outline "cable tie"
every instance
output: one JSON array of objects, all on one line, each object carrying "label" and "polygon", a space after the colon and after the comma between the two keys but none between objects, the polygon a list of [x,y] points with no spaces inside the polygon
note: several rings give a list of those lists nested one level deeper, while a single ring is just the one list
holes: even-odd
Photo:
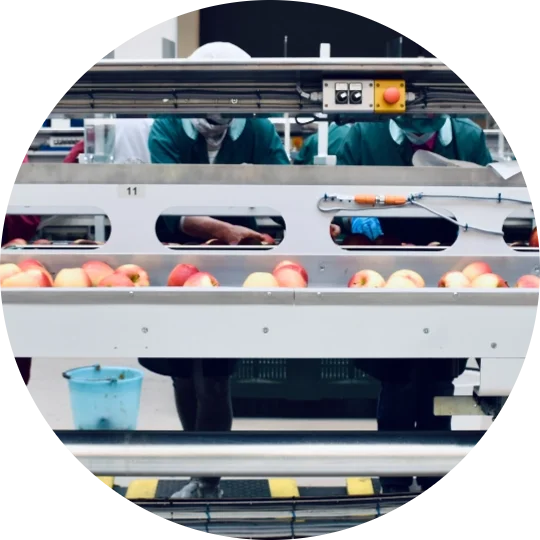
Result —
[{"label": "cable tie", "polygon": [[463,227],[466,233],[468,231],[469,227],[468,223],[465,223]]},{"label": "cable tie", "polygon": [[501,203],[502,199],[502,195],[500,192],[498,195],[498,202]]},{"label": "cable tie", "polygon": [[295,538],[295,534],[294,525],[296,521],[296,500],[293,500],[292,505],[292,511],[291,528],[291,538],[293,539]]}]

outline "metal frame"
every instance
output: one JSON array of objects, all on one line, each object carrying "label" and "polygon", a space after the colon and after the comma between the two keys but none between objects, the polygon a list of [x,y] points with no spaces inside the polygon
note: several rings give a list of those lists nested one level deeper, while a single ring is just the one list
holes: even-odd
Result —
[{"label": "metal frame", "polygon": [[427,112],[441,112],[485,114],[485,108],[461,80],[442,63],[434,59],[358,59],[320,58],[306,59],[281,58],[277,59],[252,59],[239,61],[219,60],[194,62],[189,60],[131,61],[104,60],[89,70],[66,94],[55,108],[55,112],[71,114],[94,114],[98,112],[127,113],[144,111],[150,113],[196,114],[212,111],[235,114],[297,113],[308,114],[322,112],[322,96],[323,84],[326,79],[340,79],[354,81],[360,79],[401,79],[405,81],[408,93],[421,97],[427,95],[425,90],[442,91],[438,98],[421,104],[420,108]]},{"label": "metal frame", "polygon": [[103,476],[117,475],[142,477],[146,476],[161,477],[173,476],[260,477],[264,465],[264,473],[274,477],[307,477],[312,476],[346,477],[363,476],[408,475],[428,476],[445,475],[464,458],[484,433],[472,431],[437,433],[399,433],[395,434],[379,432],[236,432],[216,438],[214,434],[194,434],[179,432],[76,432],[55,432],[59,438],[82,464],[95,474]]},{"label": "metal frame", "polygon": [[[457,196],[449,199],[432,199],[431,206],[456,217],[459,221],[498,231],[509,214],[530,221],[533,217],[531,204],[505,201],[504,197],[530,202],[521,173],[505,178],[494,169],[439,168],[214,166],[100,165],[77,167],[27,165],[21,168],[10,202],[9,213],[50,213],[42,201],[54,201],[54,214],[71,213],[83,200],[87,207],[99,208],[110,218],[113,232],[107,244],[91,250],[40,249],[40,258],[53,272],[62,267],[78,265],[89,259],[100,259],[115,265],[130,262],[144,266],[156,288],[128,290],[3,290],[6,322],[16,356],[116,358],[138,356],[179,357],[327,358],[436,358],[477,357],[512,363],[507,371],[487,361],[479,392],[484,395],[508,395],[527,350],[535,320],[538,297],[537,290],[433,290],[442,273],[481,258],[512,283],[522,274],[539,272],[538,250],[513,251],[500,237],[471,230],[461,233],[454,245],[441,251],[423,250],[341,250],[329,237],[328,226],[333,214],[320,213],[316,202],[328,192],[353,197],[357,192],[406,195],[412,192]],[[231,215],[236,207],[251,215],[272,210],[284,217],[288,229],[282,244],[269,250],[252,249],[211,251],[198,248],[174,251],[160,244],[153,229],[160,213]],[[303,264],[311,275],[309,290],[244,290],[239,288],[250,271],[270,271],[279,260],[294,258]],[[350,275],[363,268],[372,268],[387,276],[397,268],[410,268],[424,275],[428,289],[407,291],[345,289]],[[169,271],[179,262],[188,262],[215,274],[223,286],[212,291],[163,288]],[[395,208],[387,210],[371,209],[361,215],[408,216],[431,216],[419,208]],[[1,259],[16,262],[34,251],[30,249],[5,250]],[[33,340],[28,340],[25,330],[29,324],[36,329]],[[127,187],[138,186],[137,197],[126,196]],[[485,201],[462,198],[463,194],[493,198]],[[88,328],[101,339],[87,341]],[[183,205],[170,208],[174,201]],[[344,213],[354,214],[352,207]]]}]

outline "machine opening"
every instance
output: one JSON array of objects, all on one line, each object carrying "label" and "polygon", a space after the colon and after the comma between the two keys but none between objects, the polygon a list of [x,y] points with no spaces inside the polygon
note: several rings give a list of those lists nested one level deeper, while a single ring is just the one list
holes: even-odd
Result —
[{"label": "machine opening", "polygon": [[64,249],[98,249],[100,245],[105,244],[111,235],[111,226],[108,217],[102,212],[89,210],[88,213],[73,215],[56,215],[48,214],[36,216],[6,215],[5,219],[2,249],[35,250]]},{"label": "machine opening", "polygon": [[281,243],[284,238],[286,229],[285,222],[278,212],[271,209],[252,208],[214,209],[211,216],[189,214],[187,210],[182,211],[175,209],[164,212],[158,219],[156,223],[156,235],[161,243],[173,250],[200,248],[221,249],[232,247],[248,249],[260,249],[269,250]]},{"label": "machine opening", "polygon": [[[448,220],[434,216],[430,217],[386,217],[382,216],[378,217],[349,216],[335,218],[332,223],[332,237],[335,243],[347,251],[362,249],[394,250],[396,249],[441,251],[453,245],[459,233],[459,227]],[[448,214],[449,219],[455,219],[452,215]]]},{"label": "machine opening", "polygon": [[508,216],[503,225],[504,240],[514,251],[523,251],[538,250],[538,239],[536,225],[533,216],[528,214],[533,212],[527,209],[525,216],[522,209],[514,212]]}]

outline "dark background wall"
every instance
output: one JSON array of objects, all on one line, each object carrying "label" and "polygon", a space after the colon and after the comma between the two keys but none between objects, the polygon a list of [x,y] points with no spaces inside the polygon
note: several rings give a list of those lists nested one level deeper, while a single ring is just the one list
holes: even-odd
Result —
[{"label": "dark background wall", "polygon": [[[234,43],[254,57],[283,57],[284,48],[283,44],[284,36],[288,35],[288,57],[318,57],[320,43],[331,43],[331,57],[387,57],[387,43],[399,37],[396,32],[378,23],[348,12],[323,6],[300,2],[269,0],[260,0],[223,5],[200,10],[200,45],[215,41],[225,41]],[[415,43],[403,38],[403,57],[433,56]]]}]

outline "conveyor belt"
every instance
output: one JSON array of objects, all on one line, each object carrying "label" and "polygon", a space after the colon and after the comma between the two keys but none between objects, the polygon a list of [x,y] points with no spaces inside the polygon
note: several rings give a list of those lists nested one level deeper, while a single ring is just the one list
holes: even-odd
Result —
[{"label": "conveyor belt", "polygon": [[[380,494],[380,482],[378,478],[348,478],[342,485],[328,486],[298,486],[296,479],[276,478],[272,479],[223,480],[222,484],[225,499],[274,499],[346,497],[369,497]],[[127,488],[116,484],[114,477],[97,477],[109,487],[132,501],[143,500],[156,500],[167,501],[173,493],[179,490],[186,484],[186,480],[174,480],[140,479],[132,481]]]}]

